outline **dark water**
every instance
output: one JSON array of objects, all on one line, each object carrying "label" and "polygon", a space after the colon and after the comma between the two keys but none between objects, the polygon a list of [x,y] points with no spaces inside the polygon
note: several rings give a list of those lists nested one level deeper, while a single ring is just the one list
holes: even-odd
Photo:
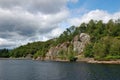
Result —
[{"label": "dark water", "polygon": [[76,62],[72,63],[68,62],[44,62],[28,60],[0,60],[0,80],[120,80],[120,65],[97,64],[89,64],[81,62]]}]

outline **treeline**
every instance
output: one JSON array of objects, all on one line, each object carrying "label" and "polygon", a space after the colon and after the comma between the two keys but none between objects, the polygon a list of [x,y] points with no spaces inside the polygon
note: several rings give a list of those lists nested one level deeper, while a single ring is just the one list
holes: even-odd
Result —
[{"label": "treeline", "polygon": [[85,33],[89,34],[91,38],[91,42],[86,46],[83,53],[85,57],[90,57],[101,60],[106,59],[119,59],[120,57],[120,21],[119,19],[115,21],[111,20],[110,19],[108,23],[103,23],[101,20],[99,21],[90,20],[89,23],[83,23],[79,26],[75,27],[76,26],[70,26],[72,27],[68,28],[57,38],[52,39],[45,42],[37,42],[29,43],[26,45],[21,46],[10,51],[6,51],[0,52],[2,54],[0,54],[1,56],[0,57],[14,57],[16,58],[21,57],[25,57],[29,55],[31,55],[32,58],[37,58],[38,56],[45,57],[50,47],[58,45],[68,41],[71,42],[75,36],[80,34],[81,33]]},{"label": "treeline", "polygon": [[15,48],[11,50],[5,49],[1,49],[0,52],[0,58],[11,58],[9,57],[14,58],[26,58],[28,56],[32,57],[30,58],[35,58],[41,55],[41,54],[38,54],[38,52],[42,53],[42,56],[43,54],[44,56],[50,47],[50,45],[51,45],[53,40],[49,40],[45,42],[39,42],[41,41],[25,44],[27,45],[23,45],[19,47]]},{"label": "treeline", "polygon": [[[50,47],[50,46],[52,42],[52,40],[49,40],[45,42],[38,42],[28,43],[27,45],[21,46],[12,50],[10,53],[10,57],[18,58],[19,57],[25,57],[29,55],[31,55],[31,58],[34,58],[32,57],[36,58],[41,55],[43,56],[45,56],[45,55]],[[41,54],[41,53],[42,53],[43,54]]]},{"label": "treeline", "polygon": [[9,58],[10,57],[9,53],[11,51],[5,48],[4,49],[0,49],[0,58]]},{"label": "treeline", "polygon": [[87,27],[86,32],[90,34],[91,38],[91,43],[88,45],[86,47],[84,51],[85,58],[86,57],[93,57],[98,60],[105,60],[116,59],[120,59],[120,20],[115,21],[111,20],[107,23],[103,23],[102,21],[97,21],[97,22],[92,20],[87,24],[86,25]]}]

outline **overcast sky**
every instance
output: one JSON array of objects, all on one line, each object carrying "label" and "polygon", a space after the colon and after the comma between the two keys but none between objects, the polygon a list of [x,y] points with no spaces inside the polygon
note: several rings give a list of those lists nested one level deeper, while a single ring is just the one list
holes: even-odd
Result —
[{"label": "overcast sky", "polygon": [[91,19],[98,20],[102,20],[105,22],[106,22],[110,19],[116,19],[120,18],[120,8],[119,3],[120,5],[120,0],[115,0],[113,3],[113,0],[0,0],[0,48],[14,48],[21,45],[25,44],[29,42],[38,41],[45,41],[49,39],[54,38],[60,35],[64,30],[72,25],[76,25],[77,26],[81,24],[83,22],[87,22]]}]

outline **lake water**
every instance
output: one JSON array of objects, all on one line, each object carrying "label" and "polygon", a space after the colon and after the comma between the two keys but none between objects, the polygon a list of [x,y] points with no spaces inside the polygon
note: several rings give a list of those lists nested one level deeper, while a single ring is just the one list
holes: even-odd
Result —
[{"label": "lake water", "polygon": [[45,62],[40,61],[24,60],[0,60],[0,80],[120,80],[120,65],[104,64],[90,64],[82,62],[57,62],[43,61]]}]

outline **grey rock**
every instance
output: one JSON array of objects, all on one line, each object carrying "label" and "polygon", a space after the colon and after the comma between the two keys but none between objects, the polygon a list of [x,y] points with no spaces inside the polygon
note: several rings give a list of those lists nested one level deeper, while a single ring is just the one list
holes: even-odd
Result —
[{"label": "grey rock", "polygon": [[78,55],[82,54],[85,47],[90,41],[90,36],[89,35],[85,33],[81,33],[80,35],[75,36],[73,40],[70,42],[65,42],[54,47],[51,47],[47,53],[46,56],[48,60],[53,60],[57,58],[58,54],[61,50],[66,51],[67,51],[71,43],[73,45],[73,49],[77,54]]},{"label": "grey rock", "polygon": [[78,34],[74,39],[73,43],[74,49],[73,49],[76,53],[81,54],[83,51],[85,47],[90,41],[90,36],[89,35],[85,33],[81,33],[78,37]]}]

